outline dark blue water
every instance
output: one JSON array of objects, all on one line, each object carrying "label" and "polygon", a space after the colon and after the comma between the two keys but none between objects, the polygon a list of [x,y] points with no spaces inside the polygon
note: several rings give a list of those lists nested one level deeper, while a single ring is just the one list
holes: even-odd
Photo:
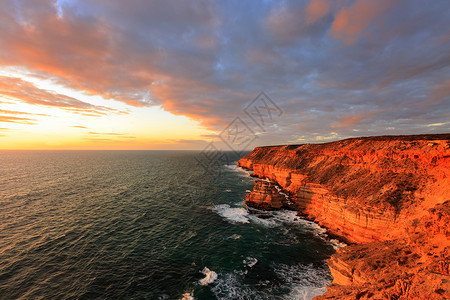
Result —
[{"label": "dark blue water", "polygon": [[308,299],[325,291],[332,278],[324,262],[334,251],[332,244],[324,238],[324,232],[314,224],[297,218],[293,212],[286,211],[267,213],[271,218],[261,218],[260,212],[246,208],[242,202],[247,190],[252,188],[253,180],[245,172],[231,165],[220,165],[220,176],[211,176],[196,162],[197,152],[131,151],[3,151],[0,155],[0,299],[24,298],[63,299],[179,299],[190,296],[196,299]]}]

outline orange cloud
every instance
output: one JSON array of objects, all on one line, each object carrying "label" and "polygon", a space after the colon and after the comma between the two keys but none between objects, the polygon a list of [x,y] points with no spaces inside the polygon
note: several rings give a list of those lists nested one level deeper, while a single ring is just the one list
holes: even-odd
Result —
[{"label": "orange cloud", "polygon": [[0,122],[11,123],[16,123],[25,124],[34,125],[36,120],[28,118],[18,117],[6,115],[0,115]]},{"label": "orange cloud", "polygon": [[131,136],[123,133],[118,133],[108,132],[104,133],[98,132],[88,132],[84,139],[88,141],[103,142],[110,142],[114,141],[119,142],[129,141],[135,139],[137,138],[135,136]]},{"label": "orange cloud", "polygon": [[95,116],[104,115],[110,112],[114,112],[115,110],[106,107],[93,105],[68,96],[51,92],[37,87],[31,83],[18,78],[4,76],[0,76],[0,96],[17,100],[30,104],[62,108],[74,112],[84,113],[88,112],[90,116]]},{"label": "orange cloud", "polygon": [[50,115],[43,114],[39,114],[24,112],[16,111],[4,110],[0,109],[0,114],[6,115],[5,114],[19,115],[28,114],[26,115],[41,116],[48,116]]},{"label": "orange cloud", "polygon": [[123,138],[136,138],[132,136],[130,136],[126,135],[128,134],[120,133],[116,133],[108,132],[104,133],[98,132],[88,132],[87,134],[91,135],[100,136],[115,136]]},{"label": "orange cloud", "polygon": [[49,1],[40,3],[41,8],[36,12],[28,12],[23,18],[28,17],[27,23],[21,23],[7,13],[11,8],[3,8],[0,18],[8,21],[8,26],[2,29],[1,43],[4,50],[0,50],[0,66],[21,66],[46,78],[50,77],[65,86],[84,91],[90,94],[101,95],[106,98],[114,98],[132,105],[141,106],[146,104],[135,98],[138,90],[132,86],[142,81],[149,85],[147,73],[142,79],[138,76],[123,76],[133,68],[126,70],[120,70],[120,62],[112,62],[111,57],[127,57],[111,46],[116,35],[109,25],[98,19],[79,20],[68,11],[62,19],[56,12],[52,3]]},{"label": "orange cloud", "polygon": [[308,5],[306,8],[306,19],[308,24],[313,23],[325,16],[330,12],[331,6],[328,0],[312,0]]},{"label": "orange cloud", "polygon": [[442,81],[441,81],[431,88],[431,90],[426,100],[422,105],[427,106],[437,105],[441,103],[444,99],[446,99],[450,101],[450,79],[446,79]]},{"label": "orange cloud", "polygon": [[[358,114],[348,115],[347,107],[361,105],[374,112],[380,105],[370,103],[375,99],[384,98],[399,105],[390,114],[381,116],[386,119],[413,113],[417,116],[427,114],[427,118],[437,118],[438,110],[427,109],[413,110],[410,104],[424,99],[406,99],[411,91],[415,96],[428,94],[429,100],[442,105],[446,90],[445,85],[431,92],[430,87],[436,78],[448,78],[448,23],[444,4],[422,5],[416,0],[392,8],[398,0],[326,0],[267,2],[265,6],[239,5],[240,13],[236,14],[235,7],[217,2],[200,6],[197,1],[136,1],[132,2],[95,0],[89,1],[63,1],[62,15],[57,13],[54,0],[36,0],[23,5],[16,1],[4,1],[0,3],[0,67],[16,67],[26,71],[29,75],[51,80],[63,86],[117,100],[136,106],[154,103],[162,106],[166,111],[198,120],[204,125],[217,130],[223,129],[262,88],[284,106],[287,113],[276,130],[288,132],[286,123],[297,123],[296,113],[311,110],[311,118],[321,120],[308,124],[310,132],[322,130],[321,135],[333,124],[338,128],[357,125],[364,129],[368,123]],[[24,83],[11,81],[0,88],[6,97],[33,104],[58,107],[84,116],[93,116],[111,111],[91,106],[28,86]],[[361,38],[372,38],[370,45],[363,44],[347,49],[334,46],[329,38],[335,38],[347,45],[353,45]],[[378,82],[403,83],[398,85],[387,84],[382,90]],[[97,123],[87,125],[89,130],[99,130]],[[70,124],[84,124],[82,120],[73,119]],[[261,140],[273,142],[267,136],[260,135]],[[298,97],[305,99],[304,103],[295,102]],[[315,114],[319,109],[324,114],[319,117]],[[218,13],[216,21],[210,18]],[[129,107],[131,113],[139,110]],[[407,82],[412,78],[418,82]]]},{"label": "orange cloud", "polygon": [[346,45],[350,46],[356,43],[356,42],[370,25],[376,19],[397,2],[394,0],[379,0],[375,1],[367,0],[356,0],[351,6],[343,8],[337,12],[330,31],[331,36],[335,38],[343,41]]},{"label": "orange cloud", "polygon": [[363,113],[350,116],[343,117],[343,118],[339,120],[338,124],[332,125],[331,128],[349,128],[355,126],[361,122],[361,121],[372,118],[379,113],[377,112],[372,112],[370,113]]},{"label": "orange cloud", "polygon": [[[22,23],[12,16],[10,7],[0,7],[0,17],[8,21],[9,26],[2,30],[0,56],[0,66],[21,66],[31,71],[33,75],[51,79],[59,84],[94,95],[99,95],[106,99],[114,99],[135,106],[147,106],[155,103],[155,98],[151,97],[154,82],[171,78],[196,77],[195,73],[210,66],[212,56],[208,58],[201,54],[180,53],[178,49],[167,49],[146,41],[141,41],[135,33],[131,34],[112,24],[105,18],[84,17],[75,10],[64,10],[64,16],[60,18],[55,9],[54,4],[49,1],[45,1],[40,4],[40,10],[23,12],[22,18],[27,19],[27,24]],[[210,11],[197,10],[198,6],[188,2],[175,4],[178,8],[185,7],[187,12],[180,13],[172,23],[179,22],[178,18],[185,17],[190,21],[203,25],[217,22]],[[215,35],[203,34],[193,39],[199,42],[199,48],[214,49],[219,41]],[[139,5],[147,6],[144,4],[123,6],[119,3],[115,3],[127,14],[140,14],[145,9],[138,9]],[[154,10],[170,8],[169,14],[172,6],[159,5],[148,14],[155,14]],[[191,20],[190,10],[200,18]],[[167,22],[166,17],[157,15],[153,17],[162,18]],[[192,90],[195,83],[186,89]],[[158,98],[158,102],[166,100]],[[199,74],[204,78],[205,74]]]},{"label": "orange cloud", "polygon": [[[49,115],[31,113],[18,111],[4,110],[0,109],[0,122],[11,123],[16,123],[34,125],[36,121],[35,119],[32,119],[24,117],[17,117],[14,115],[22,115],[43,116],[47,116]],[[5,129],[3,130],[7,130],[7,128],[0,128],[0,130]]]},{"label": "orange cloud", "polygon": [[[163,99],[162,103],[165,110],[175,115],[180,115],[197,120],[203,125],[210,127],[222,127],[226,125],[221,117],[214,115],[211,110],[212,106],[218,104],[214,102],[213,95],[218,94],[218,88],[214,86],[188,79],[177,79],[173,78],[164,83],[156,84],[152,87],[152,94],[159,99]],[[227,103],[223,103],[228,109],[233,110]],[[195,85],[195,91],[190,90],[193,85]],[[186,93],[186,91],[190,91],[190,93]]]}]

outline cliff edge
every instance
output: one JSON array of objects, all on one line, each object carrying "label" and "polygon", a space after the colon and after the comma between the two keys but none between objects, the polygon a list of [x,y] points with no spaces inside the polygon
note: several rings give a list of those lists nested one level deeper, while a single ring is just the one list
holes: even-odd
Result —
[{"label": "cliff edge", "polygon": [[[327,228],[331,234],[339,237],[351,245],[339,250],[327,261],[334,279],[326,294],[317,298],[327,299],[450,299],[450,278],[449,273],[450,249],[450,134],[366,137],[348,139],[329,143],[258,147],[239,161],[238,166],[252,170],[255,177],[271,180],[271,184],[257,182],[253,191],[246,196],[246,205],[266,209],[277,209],[284,207],[296,210],[307,218]],[[289,195],[289,201],[282,195],[277,192]]]}]

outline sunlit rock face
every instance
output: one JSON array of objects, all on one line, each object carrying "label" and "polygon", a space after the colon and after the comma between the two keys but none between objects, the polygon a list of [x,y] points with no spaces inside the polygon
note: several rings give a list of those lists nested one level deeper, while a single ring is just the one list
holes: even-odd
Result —
[{"label": "sunlit rock face", "polygon": [[256,181],[254,186],[253,191],[246,195],[246,205],[266,210],[279,209],[285,205],[286,199],[276,188],[276,184],[271,182],[258,180]]},{"label": "sunlit rock face", "polygon": [[[253,176],[269,180],[280,187],[282,191],[290,196],[291,206],[307,218],[315,221],[346,242],[356,244],[339,251],[328,262],[334,278],[334,283],[324,297],[344,297],[347,289],[351,292],[349,298],[356,297],[354,293],[367,292],[360,295],[361,299],[374,293],[390,299],[408,299],[421,291],[428,294],[428,298],[445,299],[449,296],[449,280],[448,275],[450,240],[448,216],[450,195],[450,134],[439,135],[391,136],[348,139],[330,143],[264,147],[256,148],[238,162],[239,166],[253,171]],[[283,206],[282,195],[276,196],[277,189],[257,182],[254,189],[246,198],[247,205],[265,209],[275,209]]]}]

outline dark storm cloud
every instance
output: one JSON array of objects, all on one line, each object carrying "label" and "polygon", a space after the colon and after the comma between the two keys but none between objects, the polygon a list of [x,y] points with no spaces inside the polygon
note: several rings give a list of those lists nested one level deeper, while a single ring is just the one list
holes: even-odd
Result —
[{"label": "dark storm cloud", "polygon": [[331,139],[348,136],[450,131],[447,121],[450,117],[450,5],[449,1],[379,0],[330,1],[326,0],[300,1],[102,1],[40,1],[6,1],[1,4],[0,19],[1,34],[0,65],[24,67],[37,75],[51,78],[64,85],[125,102],[137,106],[160,104],[170,112],[195,118],[210,128],[221,130],[263,89],[284,111],[283,117],[257,138],[260,144]]}]

